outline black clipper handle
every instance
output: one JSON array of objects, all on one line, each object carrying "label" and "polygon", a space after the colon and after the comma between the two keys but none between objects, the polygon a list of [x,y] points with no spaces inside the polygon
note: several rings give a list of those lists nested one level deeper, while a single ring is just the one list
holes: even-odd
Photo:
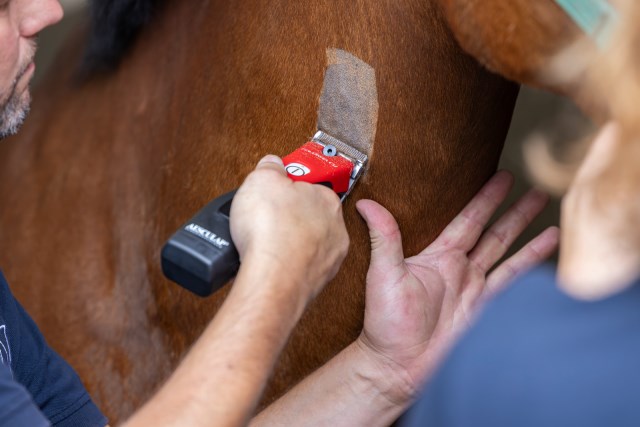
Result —
[{"label": "black clipper handle", "polygon": [[215,199],[207,205],[170,237],[161,252],[161,263],[163,272],[166,277],[198,295],[203,297],[208,296],[220,288],[236,275],[240,265],[239,256],[231,238],[229,219],[231,203],[237,189]]}]

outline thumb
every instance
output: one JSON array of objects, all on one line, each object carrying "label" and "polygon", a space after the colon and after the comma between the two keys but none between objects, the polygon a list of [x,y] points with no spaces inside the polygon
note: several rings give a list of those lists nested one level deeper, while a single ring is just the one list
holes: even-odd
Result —
[{"label": "thumb", "polygon": [[266,155],[259,161],[256,167],[256,170],[261,170],[270,169],[278,172],[284,175],[286,175],[283,162],[281,158],[277,156],[273,155]]},{"label": "thumb", "polygon": [[396,268],[403,263],[404,259],[402,245],[401,234],[397,222],[389,211],[379,204],[371,200],[359,200],[356,204],[356,208],[367,224],[370,235],[372,252],[371,257],[371,266],[379,270],[386,271]]}]

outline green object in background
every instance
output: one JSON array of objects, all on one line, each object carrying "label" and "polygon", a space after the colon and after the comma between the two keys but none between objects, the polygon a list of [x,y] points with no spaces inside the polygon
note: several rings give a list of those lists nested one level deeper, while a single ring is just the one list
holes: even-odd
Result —
[{"label": "green object in background", "polygon": [[614,28],[619,18],[618,13],[614,7],[606,0],[556,0],[557,4],[570,16],[579,27],[595,41],[599,48],[603,49],[607,46]]}]

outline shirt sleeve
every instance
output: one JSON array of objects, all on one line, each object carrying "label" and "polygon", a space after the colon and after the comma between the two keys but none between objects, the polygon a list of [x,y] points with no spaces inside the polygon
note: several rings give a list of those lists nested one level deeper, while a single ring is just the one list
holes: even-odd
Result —
[{"label": "shirt sleeve", "polygon": [[34,402],[25,388],[13,379],[11,371],[4,365],[0,363],[0,426],[7,427],[20,427],[24,426],[41,427],[46,427],[51,426],[49,422]]},{"label": "shirt sleeve", "polygon": [[15,307],[14,332],[9,340],[18,345],[12,347],[18,351],[11,359],[11,364],[15,380],[24,386],[44,415],[55,427],[103,427],[108,424],[106,417],[102,414],[92,400],[73,368],[52,349],[48,345],[36,325],[17,300],[14,299]]},{"label": "shirt sleeve", "polygon": [[430,426],[449,427],[468,427],[475,426],[510,427],[568,426],[597,427],[606,425],[625,426],[640,426],[640,406],[637,402],[640,391],[640,371],[637,367],[640,356],[640,281],[634,281],[623,291],[598,301],[584,301],[573,299],[558,289],[554,267],[545,266],[531,270],[488,303],[476,322],[454,347],[427,385],[424,393],[407,417],[406,427]]}]

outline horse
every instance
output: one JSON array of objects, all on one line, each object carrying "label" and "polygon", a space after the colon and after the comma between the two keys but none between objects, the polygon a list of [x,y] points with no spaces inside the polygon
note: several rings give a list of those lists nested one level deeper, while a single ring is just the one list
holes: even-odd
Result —
[{"label": "horse", "polygon": [[[75,367],[94,399],[114,424],[128,417],[167,378],[223,302],[230,285],[210,298],[199,299],[162,277],[158,255],[164,242],[181,224],[214,197],[236,187],[265,153],[288,154],[313,135],[327,47],[345,49],[368,63],[376,70],[380,117],[369,169],[343,206],[352,249],[337,276],[315,300],[291,336],[267,388],[263,404],[268,404],[355,339],[361,330],[369,249],[367,229],[353,207],[358,198],[374,198],[395,215],[403,233],[405,254],[414,254],[429,244],[496,170],[519,87],[482,64],[524,82],[528,73],[513,55],[510,43],[516,43],[533,71],[537,63],[529,58],[531,29],[522,29],[522,39],[492,41],[496,31],[510,32],[509,12],[547,9],[522,0],[506,3],[487,1],[485,11],[471,11],[482,2],[419,0],[327,0],[295,2],[280,0],[205,1],[201,2],[121,0],[94,4],[94,22],[83,25],[70,37],[48,77],[34,93],[33,113],[20,133],[0,147],[0,199],[7,208],[0,212],[0,262],[15,293],[37,322],[50,344]],[[479,28],[489,52],[477,61],[459,46],[474,51],[464,36]],[[98,35],[106,28],[116,28],[111,45],[100,39],[85,53],[85,42],[92,27]],[[553,34],[565,36],[568,18],[553,10],[558,22]],[[84,57],[92,65],[79,74],[75,65]],[[558,40],[539,40],[540,53]],[[545,29],[552,21],[541,20],[535,23]],[[491,9],[506,13],[492,16]]]}]

